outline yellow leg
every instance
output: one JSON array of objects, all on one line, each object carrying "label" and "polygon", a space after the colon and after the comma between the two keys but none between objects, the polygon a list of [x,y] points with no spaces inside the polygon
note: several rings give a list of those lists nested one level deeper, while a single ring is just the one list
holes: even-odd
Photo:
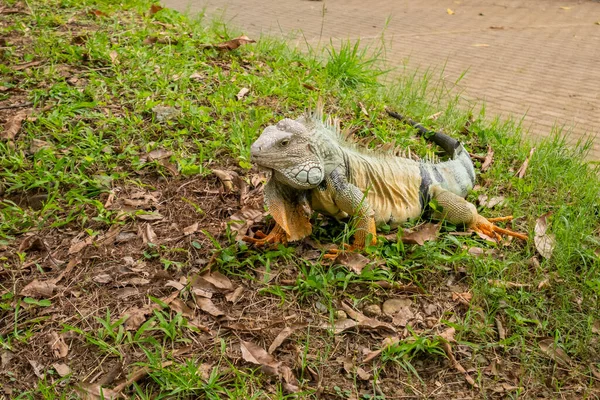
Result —
[{"label": "yellow leg", "polygon": [[257,237],[253,238],[248,236],[243,236],[242,240],[248,243],[254,244],[256,246],[263,246],[271,244],[278,244],[283,243],[283,244],[287,243],[287,234],[283,228],[279,225],[277,223],[268,235],[266,235],[260,231],[256,233]]}]

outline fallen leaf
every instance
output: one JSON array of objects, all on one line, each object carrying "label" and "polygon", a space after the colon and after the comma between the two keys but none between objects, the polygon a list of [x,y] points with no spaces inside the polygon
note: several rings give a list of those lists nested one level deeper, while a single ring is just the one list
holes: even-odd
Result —
[{"label": "fallen leaf", "polygon": [[138,213],[135,215],[137,219],[139,219],[143,221],[156,221],[161,220],[165,217],[164,216],[157,212],[141,212],[143,213]]},{"label": "fallen leaf", "polygon": [[36,376],[41,379],[44,379],[45,375],[44,370],[44,366],[39,362],[35,360],[29,360],[28,358],[27,362],[28,361],[32,368]]},{"label": "fallen leaf", "polygon": [[198,306],[201,310],[215,317],[217,317],[225,314],[224,312],[215,306],[211,299],[197,296],[195,299]]},{"label": "fallen leaf", "polygon": [[505,198],[504,196],[499,196],[490,198],[489,199],[487,195],[483,194],[479,196],[478,197],[478,203],[482,206],[491,209],[498,205],[503,205]]},{"label": "fallen leaf", "polygon": [[278,362],[274,357],[259,346],[251,342],[240,341],[240,347],[242,354],[242,358],[246,361],[256,365],[260,365],[263,372],[273,375],[277,375],[281,362]]},{"label": "fallen leaf", "polygon": [[557,344],[553,338],[548,338],[540,341],[538,344],[543,353],[550,357],[554,361],[564,366],[568,366],[573,362],[570,358],[562,348]]},{"label": "fallen leaf", "polygon": [[[145,321],[147,316],[151,314],[155,310],[161,309],[161,305],[155,303],[151,303],[147,305],[142,307],[133,307],[121,315],[121,318],[124,318],[125,322],[125,326],[128,331],[136,331]],[[163,303],[168,305],[175,299],[179,296],[180,291],[176,291],[167,296],[160,299]]]},{"label": "fallen leaf", "polygon": [[213,47],[221,49],[232,50],[236,49],[241,46],[245,44],[254,43],[256,43],[256,41],[251,39],[246,36],[242,36],[235,38],[225,42],[219,43],[215,45],[210,46],[208,47]]},{"label": "fallen leaf", "polygon": [[453,292],[452,295],[452,299],[453,301],[457,301],[462,304],[467,305],[469,305],[472,298],[472,294],[468,292],[461,293]]},{"label": "fallen leaf", "polygon": [[87,237],[86,239],[73,243],[70,247],[68,251],[69,256],[70,255],[78,253],[93,242],[93,238],[91,237]]},{"label": "fallen leaf", "polygon": [[90,10],[88,14],[95,15],[93,16],[100,17],[104,17],[108,16],[107,14],[99,10],[95,9],[94,10]]},{"label": "fallen leaf", "polygon": [[63,358],[67,356],[69,349],[68,345],[65,342],[62,336],[54,331],[50,333],[50,345],[54,358]]},{"label": "fallen leaf", "polygon": [[174,152],[164,149],[160,148],[151,151],[140,157],[140,161],[143,162],[148,162],[160,160],[168,158],[172,156]]},{"label": "fallen leaf", "polygon": [[233,285],[231,281],[228,277],[217,271],[212,271],[205,274],[198,276],[203,279],[222,291],[230,291],[233,289]]},{"label": "fallen leaf", "polygon": [[475,388],[480,388],[475,381],[460,363],[456,359],[453,354],[451,344],[447,341],[442,341],[441,345],[452,365],[458,372],[462,373],[465,379],[471,386]]},{"label": "fallen leaf", "polygon": [[474,256],[494,256],[498,254],[498,250],[496,249],[485,249],[478,247],[472,247],[468,248],[468,253]]},{"label": "fallen leaf", "polygon": [[600,320],[595,320],[592,325],[592,333],[599,334],[600,336]]},{"label": "fallen leaf", "polygon": [[237,94],[236,96],[238,100],[241,100],[244,96],[250,92],[250,89],[246,88],[242,88]]},{"label": "fallen leaf", "polygon": [[415,316],[414,312],[408,307],[403,307],[392,315],[392,323],[394,326],[405,327],[408,325],[409,321],[413,320]]},{"label": "fallen leaf", "polygon": [[32,236],[28,236],[20,243],[19,247],[18,252],[22,253],[30,250],[35,251],[39,251],[46,250],[47,246],[39,236],[36,235]]},{"label": "fallen leaf", "polygon": [[393,345],[397,344],[398,343],[400,339],[396,336],[391,336],[393,337],[387,337],[382,341],[381,348],[378,350],[368,352],[363,360],[363,363],[366,363],[374,359],[380,355],[382,351]]},{"label": "fallen leaf", "polygon": [[491,285],[496,287],[507,288],[520,288],[529,287],[532,285],[528,284],[525,284],[513,282],[498,280],[489,279],[488,282]]},{"label": "fallen leaf", "polygon": [[288,326],[283,329],[273,341],[268,350],[268,353],[271,354],[300,326]]},{"label": "fallen leaf", "polygon": [[356,374],[358,377],[360,379],[364,381],[370,381],[371,379],[371,374],[367,373],[363,368],[359,367],[357,367],[356,370]]},{"label": "fallen leaf", "polygon": [[220,180],[224,187],[226,192],[231,192],[235,191],[234,182],[236,179],[236,173],[232,171],[226,170],[213,169],[212,171]]},{"label": "fallen leaf", "polygon": [[42,63],[42,61],[33,61],[25,63],[16,65],[11,68],[15,71],[18,71],[26,69],[30,67],[36,66]]},{"label": "fallen leaf", "polygon": [[198,231],[199,225],[199,223],[197,222],[183,229],[184,236],[188,236]]},{"label": "fallen leaf", "polygon": [[20,294],[21,296],[37,298],[47,298],[51,297],[56,287],[54,283],[50,281],[41,281],[34,279],[21,290]]},{"label": "fallen leaf", "polygon": [[550,285],[550,279],[548,278],[546,278],[541,281],[540,282],[537,287],[538,289],[539,290],[543,288],[551,286]]},{"label": "fallen leaf", "polygon": [[203,74],[198,72],[193,72],[189,77],[190,80],[194,80],[198,81],[202,80],[207,77]]},{"label": "fallen leaf", "polygon": [[257,206],[245,205],[238,211],[231,216],[229,226],[232,231],[236,232],[236,240],[241,240],[252,226],[263,219],[266,214],[262,206],[256,205]]},{"label": "fallen leaf", "polygon": [[456,332],[455,328],[451,327],[448,328],[443,331],[443,332],[438,335],[440,337],[446,341],[450,343],[452,343],[456,342],[454,336]]},{"label": "fallen leaf", "polygon": [[506,331],[500,319],[501,318],[496,317],[495,319],[497,331],[498,331],[499,340],[501,341],[506,339]]},{"label": "fallen leaf", "polygon": [[440,224],[436,224],[428,222],[419,226],[412,231],[402,236],[402,242],[409,244],[417,244],[422,246],[426,241],[431,241],[436,239]]},{"label": "fallen leaf", "polygon": [[64,363],[55,363],[51,365],[60,377],[64,377],[70,374],[71,373],[71,369]]},{"label": "fallen leaf", "polygon": [[155,114],[157,121],[162,122],[174,118],[180,114],[180,110],[176,107],[168,106],[157,105],[152,108],[152,110]]},{"label": "fallen leaf", "polygon": [[524,178],[530,160],[536,149],[534,146],[530,151],[529,155],[525,160],[519,169],[516,174],[518,178]]},{"label": "fallen leaf", "polygon": [[[481,172],[485,172],[491,165],[493,161],[494,152],[491,146],[489,144],[488,146],[488,150],[484,160],[481,166]],[[484,45],[487,46],[489,45]]]},{"label": "fallen leaf", "polygon": [[112,277],[108,274],[99,274],[94,276],[93,276],[92,280],[97,283],[104,284],[106,284],[112,281]]},{"label": "fallen leaf", "polygon": [[245,290],[243,286],[238,286],[234,291],[229,293],[225,295],[226,300],[234,304],[238,302]]},{"label": "fallen leaf", "polygon": [[0,139],[4,140],[8,140],[12,141],[15,137],[21,128],[22,122],[26,119],[28,115],[28,111],[21,111],[8,118],[4,126],[4,131],[0,135]]},{"label": "fallen leaf", "polygon": [[553,213],[549,212],[541,216],[536,222],[534,230],[535,234],[534,239],[535,246],[539,253],[543,258],[549,259],[553,252],[555,245],[555,235],[547,233],[548,226],[548,222],[547,218]]},{"label": "fallen leaf", "polygon": [[455,13],[452,9],[448,8],[447,9],[446,11],[448,15],[454,15]]},{"label": "fallen leaf", "polygon": [[360,106],[361,111],[365,116],[369,117],[369,114],[366,108],[362,102],[358,102],[359,108]]},{"label": "fallen leaf", "polygon": [[119,62],[118,57],[118,53],[114,50],[109,53],[110,60],[111,59],[112,64],[118,64]]},{"label": "fallen leaf", "polygon": [[102,387],[99,383],[82,383],[77,387],[77,391],[82,395],[82,400],[115,400],[121,398],[120,393],[111,389]]},{"label": "fallen leaf", "polygon": [[34,138],[31,143],[30,146],[29,150],[31,154],[34,154],[38,152],[43,149],[51,148],[51,146],[48,142]]},{"label": "fallen leaf", "polygon": [[342,252],[335,260],[336,265],[342,265],[347,267],[352,271],[358,275],[360,275],[363,269],[371,260],[359,253],[355,252]]},{"label": "fallen leaf", "polygon": [[142,285],[146,285],[150,283],[150,280],[144,278],[138,277],[133,277],[124,281],[123,282],[124,285],[138,286]]},{"label": "fallen leaf", "polygon": [[194,311],[182,300],[178,298],[174,298],[169,305],[170,308],[177,313],[181,313],[184,317],[189,318],[193,318],[194,314]]},{"label": "fallen leaf", "polygon": [[149,15],[151,16],[155,14],[164,8],[157,4],[153,4],[150,9],[149,11]]},{"label": "fallen leaf", "polygon": [[141,225],[139,227],[139,236],[141,236],[144,244],[153,243],[151,244],[156,244],[158,243],[158,239],[152,227],[149,223],[145,223],[147,224]]},{"label": "fallen leaf", "polygon": [[412,300],[408,298],[393,298],[385,301],[382,307],[383,313],[390,316],[398,312],[404,308],[408,307],[412,304]]}]

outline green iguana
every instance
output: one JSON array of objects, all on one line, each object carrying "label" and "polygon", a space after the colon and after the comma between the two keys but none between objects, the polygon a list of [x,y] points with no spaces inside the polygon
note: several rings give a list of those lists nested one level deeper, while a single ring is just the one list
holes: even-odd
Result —
[{"label": "green iguana", "polygon": [[421,216],[433,198],[441,208],[432,215],[436,219],[444,219],[454,224],[467,226],[475,231],[500,238],[499,232],[526,240],[528,236],[495,226],[492,222],[511,220],[512,216],[487,219],[479,215],[475,206],[464,199],[475,183],[475,171],[468,153],[458,141],[442,133],[429,131],[420,124],[389,110],[388,114],[411,125],[443,149],[450,157],[449,161],[436,163],[418,161],[364,148],[348,139],[341,131],[338,120],[324,119],[322,105],[295,120],[287,118],[267,127],[251,147],[251,160],[272,173],[264,189],[264,200],[276,224],[268,236],[257,232],[256,238],[244,237],[245,241],[259,245],[299,240],[311,234],[310,214],[313,210],[340,219],[355,217],[356,227],[352,249],[363,249],[370,234],[372,243],[376,243],[376,225],[387,224],[393,228],[406,221]]}]

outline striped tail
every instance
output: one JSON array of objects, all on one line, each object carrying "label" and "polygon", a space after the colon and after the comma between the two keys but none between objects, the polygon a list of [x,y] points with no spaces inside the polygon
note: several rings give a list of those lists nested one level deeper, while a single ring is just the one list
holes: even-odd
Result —
[{"label": "striped tail", "polygon": [[459,141],[443,133],[429,130],[419,123],[407,117],[386,108],[386,112],[392,117],[408,124],[416,128],[425,139],[430,140],[440,146],[452,160],[436,164],[423,165],[420,167],[431,174],[430,184],[438,184],[456,194],[464,197],[470,189],[474,186],[476,177],[473,163],[468,153]]},{"label": "striped tail", "polygon": [[429,130],[419,123],[408,117],[402,115],[387,108],[386,107],[386,112],[392,117],[408,124],[416,128],[425,139],[433,141],[445,151],[447,155],[453,158],[458,155],[457,149],[462,148],[462,147],[459,141],[443,133]]}]

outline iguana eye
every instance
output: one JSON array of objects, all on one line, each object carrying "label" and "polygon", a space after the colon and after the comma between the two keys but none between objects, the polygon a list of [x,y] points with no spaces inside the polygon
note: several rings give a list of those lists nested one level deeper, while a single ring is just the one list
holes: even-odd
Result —
[{"label": "iguana eye", "polygon": [[289,143],[289,139],[283,139],[280,143],[281,146],[284,147],[288,145]]}]

